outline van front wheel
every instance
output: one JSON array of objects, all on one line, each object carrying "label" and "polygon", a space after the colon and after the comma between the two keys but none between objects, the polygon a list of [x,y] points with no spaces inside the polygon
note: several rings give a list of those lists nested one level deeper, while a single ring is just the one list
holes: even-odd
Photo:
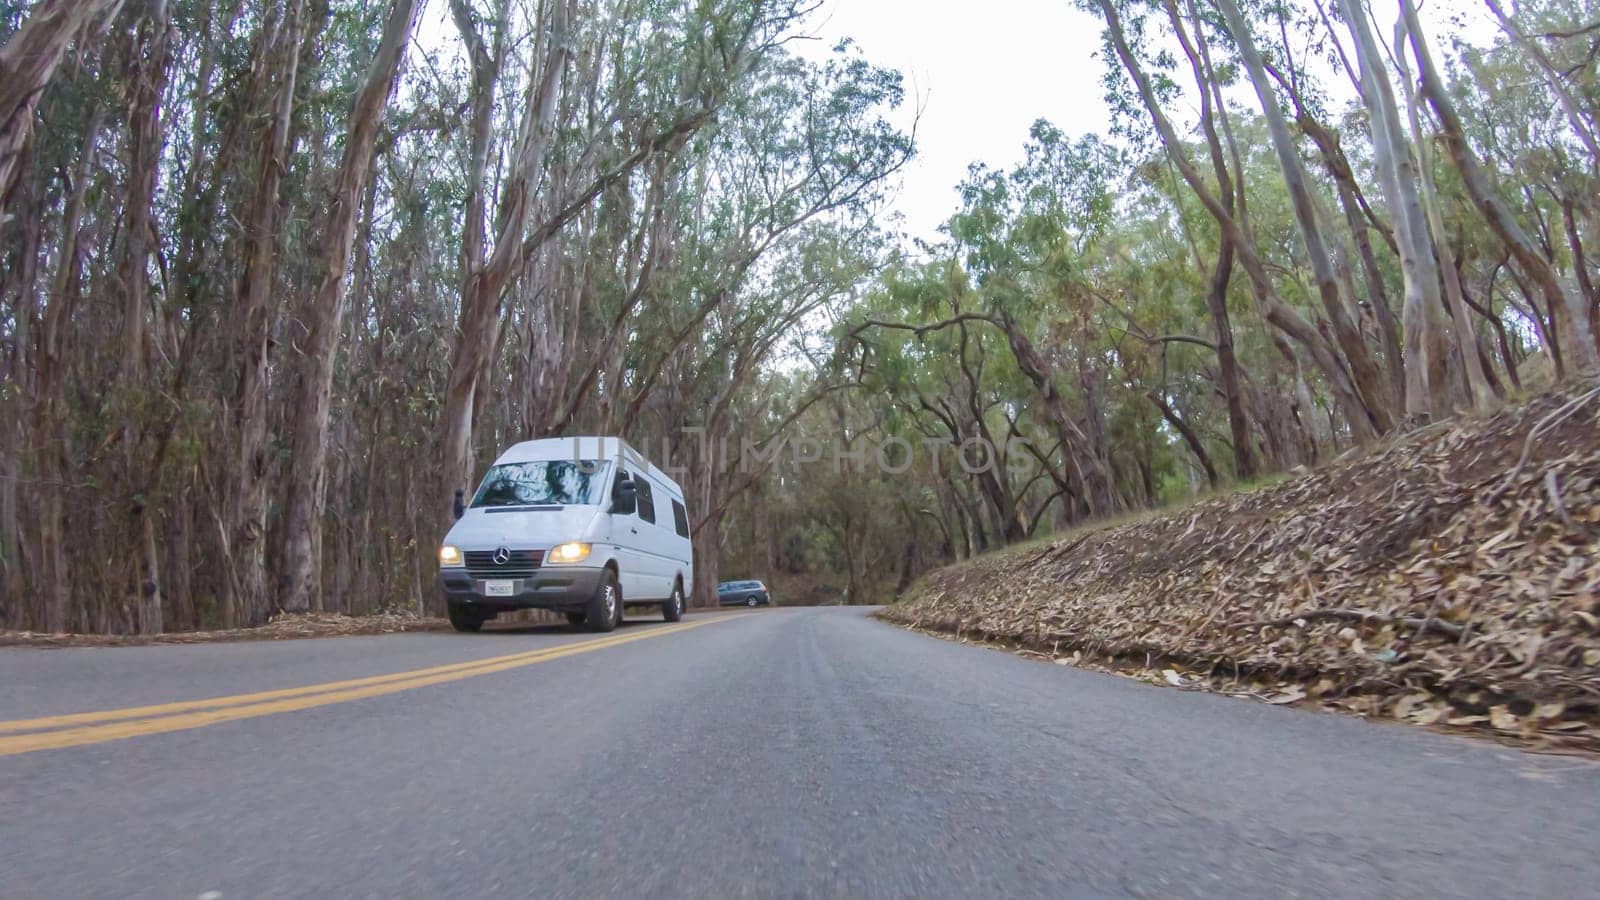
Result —
[{"label": "van front wheel", "polygon": [[681,620],[684,607],[684,601],[681,583],[675,583],[672,594],[662,605],[663,617],[666,622],[677,622]]},{"label": "van front wheel", "polygon": [[614,630],[619,621],[622,598],[615,574],[608,571],[585,611],[585,622],[591,631],[600,632],[608,632]]}]

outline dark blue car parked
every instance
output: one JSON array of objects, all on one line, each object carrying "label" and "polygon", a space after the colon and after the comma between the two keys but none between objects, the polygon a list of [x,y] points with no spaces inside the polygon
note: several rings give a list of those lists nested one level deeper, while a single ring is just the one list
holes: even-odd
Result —
[{"label": "dark blue car parked", "polygon": [[735,606],[740,605],[752,607],[772,604],[772,598],[768,588],[759,580],[747,580],[745,581],[732,581],[720,583],[717,587],[719,606]]}]

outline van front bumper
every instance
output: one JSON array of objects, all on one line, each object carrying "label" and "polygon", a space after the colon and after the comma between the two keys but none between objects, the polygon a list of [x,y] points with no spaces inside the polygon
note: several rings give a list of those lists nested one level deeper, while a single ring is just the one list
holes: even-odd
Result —
[{"label": "van front bumper", "polygon": [[484,610],[498,612],[522,609],[545,609],[566,612],[581,612],[597,591],[606,570],[599,568],[564,566],[539,568],[531,577],[508,579],[512,583],[510,595],[489,595],[486,579],[473,577],[465,568],[449,568],[440,570],[440,581],[448,600]]}]

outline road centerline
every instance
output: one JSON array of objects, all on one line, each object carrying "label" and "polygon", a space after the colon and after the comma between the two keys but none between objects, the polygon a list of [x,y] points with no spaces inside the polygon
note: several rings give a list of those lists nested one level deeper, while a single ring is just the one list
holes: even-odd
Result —
[{"label": "road centerline", "polygon": [[151,734],[164,733],[375,697],[509,670],[561,658],[679,632],[721,621],[720,617],[484,659],[384,675],[263,692],[104,711],[0,722],[0,734],[13,733],[0,738],[0,757],[44,750],[87,745]]},{"label": "road centerline", "polygon": [[221,707],[239,706],[292,697],[408,680],[441,673],[462,671],[518,659],[533,659],[567,647],[597,643],[591,640],[411,670],[272,690],[164,703],[5,721],[0,721],[0,734],[50,730],[64,727],[157,717],[177,713]]}]

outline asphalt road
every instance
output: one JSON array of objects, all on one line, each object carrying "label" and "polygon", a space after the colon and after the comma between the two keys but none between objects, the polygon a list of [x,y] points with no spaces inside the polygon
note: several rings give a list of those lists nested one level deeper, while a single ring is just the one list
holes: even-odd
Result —
[{"label": "asphalt road", "polygon": [[[547,629],[473,636],[433,634],[221,645],[0,651],[0,897],[65,897],[1122,896],[1596,896],[1600,891],[1600,766],[1579,759],[1530,755],[1489,743],[1138,683],[907,633],[847,608],[690,615],[688,628],[633,624],[606,638]],[[156,709],[74,721],[48,717],[155,705]],[[263,696],[172,709],[165,704],[265,691]]]}]

